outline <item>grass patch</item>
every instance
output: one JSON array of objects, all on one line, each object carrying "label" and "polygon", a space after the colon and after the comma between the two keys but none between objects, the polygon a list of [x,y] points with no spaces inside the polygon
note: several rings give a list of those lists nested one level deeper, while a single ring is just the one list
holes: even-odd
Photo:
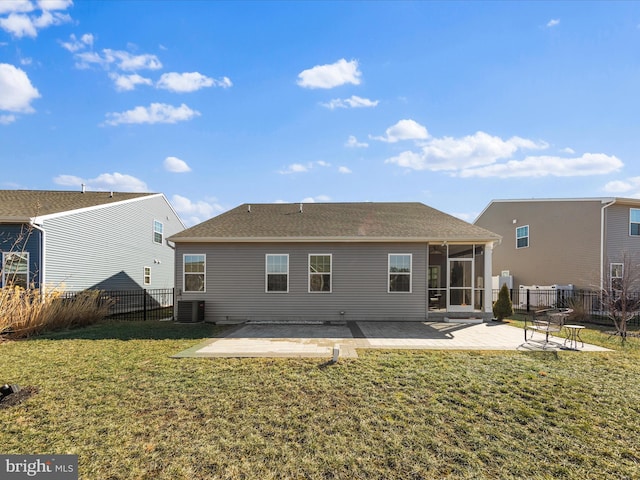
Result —
[{"label": "grass patch", "polygon": [[619,349],[608,353],[561,352],[556,356],[542,352],[360,351],[358,359],[344,359],[334,366],[322,368],[319,359],[170,359],[172,355],[205,339],[220,328],[209,325],[127,321],[106,323],[49,336],[0,344],[1,381],[37,388],[37,393],[16,405],[0,410],[4,453],[77,453],[81,479],[268,479],[297,478],[320,479],[464,479],[637,478],[640,474],[640,384],[640,350],[637,339],[629,339],[624,347],[596,330],[585,331],[585,340]]}]

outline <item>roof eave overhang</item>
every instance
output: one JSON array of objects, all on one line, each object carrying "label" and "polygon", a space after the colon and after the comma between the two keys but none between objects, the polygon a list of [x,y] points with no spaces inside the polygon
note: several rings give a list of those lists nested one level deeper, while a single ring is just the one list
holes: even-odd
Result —
[{"label": "roof eave overhang", "polygon": [[336,237],[170,237],[169,240],[177,244],[184,243],[312,243],[394,243],[488,243],[500,241],[500,237],[464,237],[459,238],[453,237],[345,237],[340,236]]},{"label": "roof eave overhang", "polygon": [[26,223],[30,223],[34,220],[30,217],[14,216],[8,216],[6,217],[0,217],[0,224],[11,224]]}]

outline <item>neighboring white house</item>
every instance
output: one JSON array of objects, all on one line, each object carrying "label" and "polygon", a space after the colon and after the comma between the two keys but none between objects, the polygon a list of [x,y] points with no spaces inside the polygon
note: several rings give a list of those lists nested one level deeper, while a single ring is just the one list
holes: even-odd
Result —
[{"label": "neighboring white house", "polygon": [[0,287],[11,283],[38,288],[45,285],[71,291],[95,288],[106,290],[126,290],[136,288],[172,288],[174,284],[174,250],[166,239],[184,229],[184,225],[164,195],[159,193],[135,193],[78,191],[0,190],[0,253],[2,257]]}]

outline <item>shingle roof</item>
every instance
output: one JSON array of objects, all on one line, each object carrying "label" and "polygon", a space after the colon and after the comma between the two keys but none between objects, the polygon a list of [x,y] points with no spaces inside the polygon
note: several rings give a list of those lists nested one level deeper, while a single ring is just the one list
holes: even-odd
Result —
[{"label": "shingle roof", "polygon": [[0,220],[10,221],[8,220],[27,221],[32,218],[103,205],[156,194],[151,193],[107,192],[56,191],[34,190],[0,190]]},{"label": "shingle roof", "polygon": [[229,211],[174,235],[169,239],[175,242],[271,241],[297,241],[302,240],[335,241],[384,241],[403,240],[436,241],[489,241],[498,240],[500,236],[483,228],[471,224],[420,203],[310,203],[306,204],[244,204]]}]

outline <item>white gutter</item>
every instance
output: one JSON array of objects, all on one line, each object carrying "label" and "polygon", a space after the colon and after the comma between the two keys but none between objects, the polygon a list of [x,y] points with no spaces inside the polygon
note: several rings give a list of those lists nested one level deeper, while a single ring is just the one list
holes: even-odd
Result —
[{"label": "white gutter", "polygon": [[605,209],[612,205],[616,203],[616,198],[608,202],[601,207],[601,233],[600,256],[600,275],[599,286],[601,293],[604,286],[604,278],[605,244]]}]

